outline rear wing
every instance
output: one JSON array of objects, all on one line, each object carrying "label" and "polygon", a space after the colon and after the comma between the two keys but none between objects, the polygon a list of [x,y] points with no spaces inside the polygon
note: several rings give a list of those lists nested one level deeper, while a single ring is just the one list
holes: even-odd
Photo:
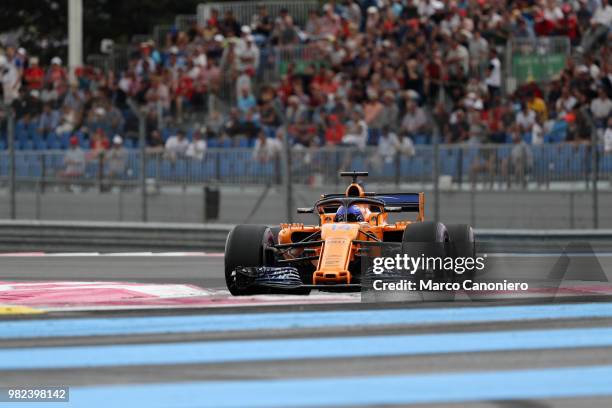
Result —
[{"label": "rear wing", "polygon": [[386,207],[400,207],[402,212],[418,212],[417,221],[424,221],[424,206],[425,204],[424,193],[420,193],[376,193],[371,195],[370,197],[383,201]]}]

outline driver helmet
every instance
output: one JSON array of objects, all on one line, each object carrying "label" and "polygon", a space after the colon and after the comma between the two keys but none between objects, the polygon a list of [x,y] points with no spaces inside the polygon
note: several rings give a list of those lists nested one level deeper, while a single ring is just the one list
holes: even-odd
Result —
[{"label": "driver helmet", "polygon": [[352,205],[348,207],[348,213],[346,209],[343,205],[338,208],[335,217],[336,222],[344,221],[346,216],[346,221],[351,222],[360,222],[364,221],[363,215],[360,209],[357,205]]}]

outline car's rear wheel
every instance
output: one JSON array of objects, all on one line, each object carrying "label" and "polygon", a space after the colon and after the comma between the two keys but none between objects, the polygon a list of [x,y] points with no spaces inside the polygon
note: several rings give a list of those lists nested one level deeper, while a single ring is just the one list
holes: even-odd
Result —
[{"label": "car's rear wheel", "polygon": [[236,285],[235,272],[236,267],[241,266],[247,267],[252,266],[257,267],[265,265],[265,248],[274,244],[272,233],[269,227],[261,225],[238,225],[229,232],[226,242],[225,249],[225,278],[227,287],[231,294],[235,296],[239,296],[250,295],[256,293],[252,288],[241,288]]},{"label": "car's rear wheel", "polygon": [[[444,264],[444,260],[448,255],[449,232],[444,224],[437,222],[422,222],[410,224],[406,227],[402,239],[402,253],[406,254],[412,257],[418,257],[440,259]],[[431,280],[434,283],[452,283],[454,272],[445,270],[444,268],[433,262],[435,266],[427,270],[417,271],[415,277],[419,280],[417,284],[420,288],[420,281],[426,282]],[[436,291],[431,291],[425,290],[421,292],[422,299],[428,301],[449,301],[454,299],[454,291],[450,290]]]},{"label": "car's rear wheel", "polygon": [[[476,258],[476,252],[474,232],[472,227],[466,224],[454,224],[452,225],[448,225],[447,228],[450,238],[449,255],[454,258]],[[469,268],[462,274],[458,275],[463,280],[474,278],[475,270],[474,268]]]}]

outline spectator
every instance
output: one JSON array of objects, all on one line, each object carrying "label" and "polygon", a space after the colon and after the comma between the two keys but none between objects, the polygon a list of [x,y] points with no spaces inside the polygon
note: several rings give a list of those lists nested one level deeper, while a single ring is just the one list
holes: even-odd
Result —
[{"label": "spectator", "polygon": [[478,144],[488,142],[486,136],[487,128],[487,124],[484,119],[483,114],[483,104],[481,100],[475,100],[474,102],[468,103],[467,120],[469,127],[469,137],[468,141],[471,143]]},{"label": "spectator", "polygon": [[512,136],[513,146],[510,153],[510,156],[502,160],[502,175],[504,179],[506,179],[509,185],[512,183],[513,177],[518,179],[524,186],[528,182],[526,177],[528,173],[533,167],[533,153],[531,149],[522,139],[520,133],[514,131]]},{"label": "spectator", "polygon": [[385,128],[386,127],[393,130],[397,129],[399,118],[399,108],[398,108],[394,93],[390,91],[386,91],[383,96],[383,109],[381,115],[380,122],[382,123],[382,127]]},{"label": "spectator", "polygon": [[206,141],[202,139],[202,135],[206,132],[205,128],[197,130],[193,132],[193,139],[189,145],[186,151],[186,156],[192,158],[192,159],[203,160],[204,158],[207,147]]},{"label": "spectator", "polygon": [[223,128],[225,120],[222,115],[218,110],[214,110],[209,113],[206,121],[206,125],[207,133],[209,137],[217,137],[221,135]]},{"label": "spectator", "polygon": [[345,135],[345,128],[338,118],[336,114],[331,114],[326,117],[325,138],[325,145],[336,145],[342,142]]},{"label": "spectator", "polygon": [[521,105],[521,109],[516,115],[516,122],[515,122],[518,127],[518,132],[523,133],[528,132],[533,126],[536,120],[536,114],[533,110],[529,109],[528,104],[524,102]]},{"label": "spectator", "polygon": [[43,89],[45,75],[43,69],[39,65],[39,59],[36,57],[29,57],[29,65],[24,71],[24,78],[26,85],[30,90],[34,89],[41,90]]},{"label": "spectator", "polygon": [[238,108],[243,114],[257,106],[257,102],[255,98],[248,87],[246,87],[241,89],[241,91],[238,97],[238,101],[237,106]]},{"label": "spectator", "polygon": [[261,163],[266,163],[270,162],[279,158],[282,151],[282,143],[279,138],[268,138],[263,130],[260,130],[257,137],[254,148],[253,153],[253,160],[257,161]]},{"label": "spectator", "polygon": [[394,161],[398,152],[399,152],[401,147],[401,143],[396,133],[392,131],[387,125],[383,129],[380,137],[378,141],[377,155],[372,162],[375,165],[382,167],[383,163],[387,164]]},{"label": "spectator", "polygon": [[68,91],[64,98],[63,107],[67,107],[79,114],[81,113],[84,107],[85,102],[84,97],[79,90],[77,83],[71,83]]},{"label": "spectator", "polygon": [[41,109],[40,102],[36,96],[38,92],[37,90],[33,90],[28,93],[25,88],[21,88],[20,91],[19,98],[15,99],[12,104],[17,120],[27,119],[29,121],[30,118],[35,118],[39,114]]},{"label": "spectator", "polygon": [[529,109],[530,110],[534,111],[537,116],[545,123],[548,119],[548,110],[545,101],[534,91],[530,91],[529,96],[530,98],[527,104]]},{"label": "spectator", "polygon": [[342,139],[342,144],[349,146],[355,146],[359,148],[365,148],[367,143],[368,133],[368,126],[366,121],[362,117],[361,108],[355,107],[352,113],[351,120],[348,122],[345,135]]},{"label": "spectator", "polygon": [[58,56],[51,58],[51,65],[47,71],[45,81],[52,84],[59,96],[63,96],[66,91],[66,87],[67,75],[65,70],[62,66],[62,61]]},{"label": "spectator", "polygon": [[108,176],[111,180],[115,179],[119,179],[125,176],[127,168],[128,154],[126,150],[123,146],[123,140],[121,136],[115,135],[112,140],[112,146],[107,155],[106,159],[108,166]]},{"label": "spectator", "polygon": [[104,107],[105,111],[105,116],[103,120],[104,126],[109,129],[112,133],[116,134],[120,134],[124,131],[125,119],[123,115],[119,109],[114,105],[113,105],[109,99],[105,99],[102,103]]},{"label": "spectator", "polygon": [[590,26],[583,36],[581,44],[581,48],[583,52],[590,52],[594,45],[603,38],[608,35],[609,30],[612,23],[612,6],[610,3],[611,0],[601,0],[601,6],[598,7],[590,21]]},{"label": "spectator", "polygon": [[469,60],[470,56],[468,50],[462,45],[458,42],[456,38],[450,38],[450,48],[447,54],[446,58],[446,62],[449,66],[451,70],[456,69],[461,69],[465,73],[469,72]]},{"label": "spectator", "polygon": [[424,110],[416,104],[414,100],[410,99],[406,101],[406,112],[402,119],[401,128],[404,133],[406,133],[412,137],[416,135],[422,135],[426,133],[427,129],[427,119]]},{"label": "spectator", "polygon": [[577,104],[577,100],[571,93],[569,86],[563,87],[562,93],[559,99],[555,102],[555,106],[557,114],[557,119],[563,119],[568,113],[572,111],[573,107]]},{"label": "spectator", "polygon": [[495,49],[493,48],[490,52],[489,66],[488,67],[485,82],[487,86],[489,95],[492,97],[499,95],[502,83],[501,62],[498,57]]},{"label": "spectator", "polygon": [[471,67],[472,71],[477,72],[481,72],[481,68],[486,64],[487,58],[490,54],[489,53],[489,48],[487,40],[483,38],[479,30],[475,30],[472,36],[468,41],[470,60]]},{"label": "spectator", "polygon": [[145,98],[147,105],[147,110],[149,114],[157,114],[159,108],[164,114],[169,111],[170,107],[170,92],[168,86],[162,82],[160,77],[156,76],[152,78],[151,87],[146,91]]},{"label": "spectator", "polygon": [[465,142],[469,139],[469,125],[467,121],[465,113],[461,108],[451,114],[448,126],[448,130],[445,142],[449,144]]},{"label": "spectator", "polygon": [[64,169],[61,173],[60,176],[64,178],[78,178],[83,176],[85,171],[85,155],[79,145],[79,140],[77,136],[72,136],[69,141],[70,147],[68,151],[64,155]]},{"label": "spectator", "polygon": [[38,132],[43,135],[55,130],[59,125],[59,121],[60,119],[58,111],[52,109],[50,104],[46,103],[43,106],[43,111],[39,117],[38,126]]},{"label": "spectator", "polygon": [[376,129],[381,129],[383,125],[382,121],[383,119],[383,115],[384,105],[380,102],[379,98],[378,91],[374,89],[370,89],[367,93],[367,99],[363,107],[363,111],[364,119],[369,128]]},{"label": "spectator", "polygon": [[7,59],[4,55],[0,55],[0,79],[2,83],[4,102],[7,105],[11,105],[15,99],[19,97],[19,91],[21,83],[19,71],[15,65]]},{"label": "spectator", "polygon": [[[254,36],[249,33],[243,39],[243,40],[236,49],[237,63],[237,70],[241,72],[249,70],[252,72],[256,72],[259,66],[260,54],[259,48],[257,46],[254,41]],[[250,33],[250,29],[246,25],[245,27]]]},{"label": "spectator", "polygon": [[146,149],[149,154],[157,155],[164,152],[164,146],[165,148],[164,142],[159,131],[160,130],[155,129],[151,131],[147,140],[147,145]]},{"label": "spectator", "polygon": [[607,122],[607,126],[604,132],[603,141],[604,139],[604,152],[607,154],[612,154],[612,116],[608,118]]},{"label": "spectator", "polygon": [[544,145],[544,123],[541,117],[538,116],[532,127],[531,132],[531,144],[535,146],[536,145]]},{"label": "spectator", "polygon": [[253,29],[253,33],[258,43],[262,43],[266,41],[270,35],[273,27],[272,21],[269,15],[268,8],[264,5],[259,5],[257,8],[257,13],[253,15],[251,22],[251,28]]},{"label": "spectator", "polygon": [[189,141],[185,137],[183,130],[178,130],[175,135],[169,137],[166,142],[165,147],[165,151],[166,155],[170,160],[175,161],[179,158],[184,157],[189,146]]},{"label": "spectator", "polygon": [[60,119],[60,123],[56,130],[56,133],[61,134],[68,132],[72,132],[75,129],[78,122],[78,117],[76,112],[66,105],[65,107],[63,107]]},{"label": "spectator", "polygon": [[591,101],[590,108],[594,118],[596,126],[599,128],[605,128],[607,119],[612,112],[612,100],[608,96],[601,85],[598,89],[598,96]]}]

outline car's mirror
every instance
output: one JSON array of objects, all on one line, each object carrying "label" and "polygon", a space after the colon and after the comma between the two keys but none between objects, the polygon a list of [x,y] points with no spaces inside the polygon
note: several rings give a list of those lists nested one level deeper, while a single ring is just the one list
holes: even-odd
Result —
[{"label": "car's mirror", "polygon": [[314,208],[312,207],[301,207],[296,209],[298,214],[303,214],[314,213]]},{"label": "car's mirror", "polygon": [[391,213],[396,212],[402,212],[402,207],[394,207],[388,206],[390,207],[385,206],[384,208],[385,212]]}]

